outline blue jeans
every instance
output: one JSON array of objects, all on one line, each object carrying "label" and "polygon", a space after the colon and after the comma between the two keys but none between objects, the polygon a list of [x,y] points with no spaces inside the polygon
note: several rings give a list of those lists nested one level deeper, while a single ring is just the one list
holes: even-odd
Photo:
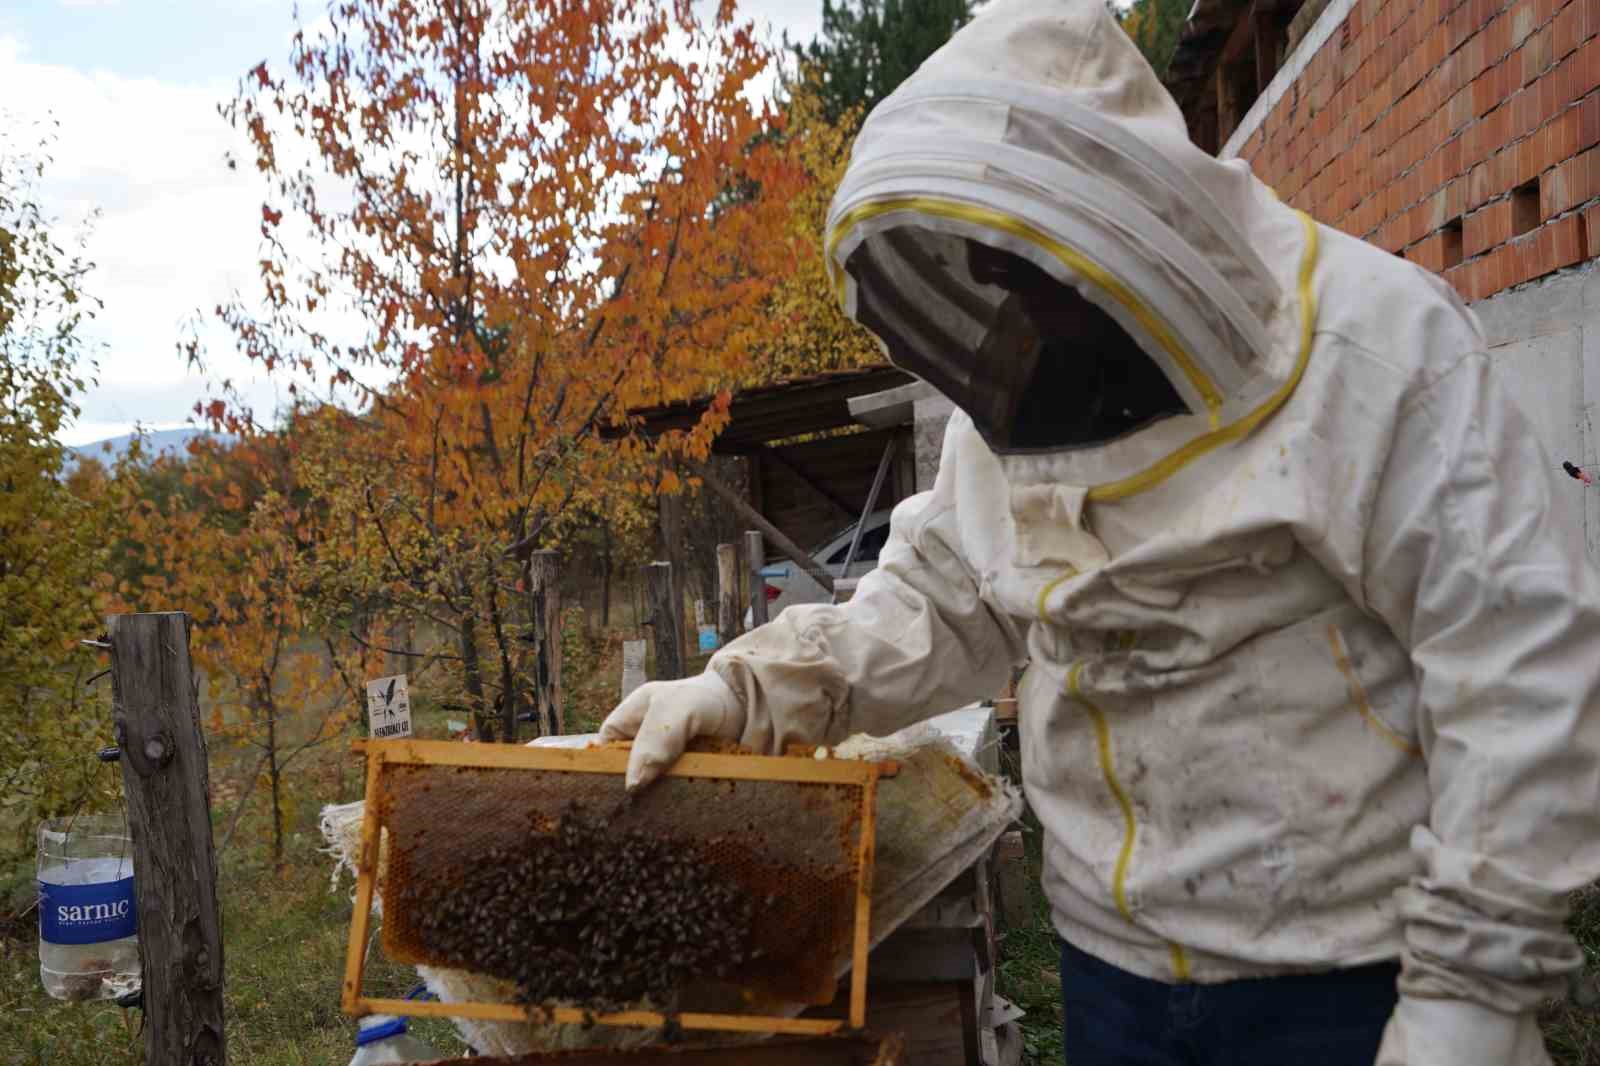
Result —
[{"label": "blue jeans", "polygon": [[1373,1066],[1384,1027],[1397,1001],[1398,963],[1382,963],[1318,974],[1236,980],[1219,984],[1168,984],[1136,976],[1063,943],[1061,963],[1065,1060],[1068,1066]]}]

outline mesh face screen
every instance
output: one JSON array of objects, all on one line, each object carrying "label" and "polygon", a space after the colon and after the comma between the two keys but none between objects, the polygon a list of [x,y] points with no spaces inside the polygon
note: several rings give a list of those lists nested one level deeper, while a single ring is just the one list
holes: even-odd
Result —
[{"label": "mesh face screen", "polygon": [[[782,1002],[828,1003],[835,994],[835,968],[851,954],[860,870],[863,791],[859,785],[667,776],[630,800],[620,774],[460,766],[387,764],[378,776],[375,811],[386,836],[383,948],[395,961],[475,970],[518,982],[530,1002],[554,1001],[609,1008],[671,994],[678,1009],[737,1004],[743,1012]],[[688,1001],[675,994],[691,985],[696,990]]]}]

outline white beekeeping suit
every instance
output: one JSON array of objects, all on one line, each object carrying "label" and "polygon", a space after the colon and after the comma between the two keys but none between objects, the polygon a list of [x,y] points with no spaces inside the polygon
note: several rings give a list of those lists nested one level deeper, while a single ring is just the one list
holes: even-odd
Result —
[{"label": "white beekeeping suit", "polygon": [[[995,0],[868,118],[832,208],[826,254],[846,310],[880,337],[888,356],[956,401],[935,486],[896,508],[889,545],[848,604],[795,607],[719,652],[702,678],[641,689],[607,720],[607,734],[636,737],[633,780],[650,778],[697,732],[736,737],[760,749],[891,729],[999,691],[1013,665],[1028,660],[1019,705],[1026,792],[1048,835],[1044,881],[1058,931],[1074,945],[1125,970],[1162,981],[1214,982],[1403,959],[1400,1000],[1378,1060],[1384,1066],[1547,1063],[1532,1013],[1583,961],[1563,927],[1566,894],[1600,875],[1600,590],[1579,535],[1551,508],[1551,464],[1492,372],[1480,330],[1449,288],[1427,272],[1291,211],[1240,162],[1219,163],[1190,144],[1180,112],[1098,0]],[[1075,291],[1135,343],[1155,405],[1105,420],[1100,338],[1055,352],[1030,330],[1014,296],[975,265],[988,250]]]}]

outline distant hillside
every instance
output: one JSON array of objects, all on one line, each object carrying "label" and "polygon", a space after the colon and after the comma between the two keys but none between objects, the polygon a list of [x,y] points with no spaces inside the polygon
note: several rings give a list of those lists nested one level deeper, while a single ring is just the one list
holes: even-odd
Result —
[{"label": "distant hillside", "polygon": [[[175,429],[148,432],[145,436],[147,454],[153,455],[172,454],[183,454],[189,442],[198,437],[211,437],[215,435],[206,430],[195,427],[183,427]],[[134,438],[132,433],[68,449],[73,456],[93,458],[108,466],[117,461],[128,449]]]}]

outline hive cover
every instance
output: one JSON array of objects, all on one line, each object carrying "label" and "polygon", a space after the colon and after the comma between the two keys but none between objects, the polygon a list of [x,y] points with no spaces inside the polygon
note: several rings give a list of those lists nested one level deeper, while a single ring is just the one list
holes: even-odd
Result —
[{"label": "hive cover", "polygon": [[[840,1021],[777,1016],[779,1004],[832,1002],[838,961],[852,959],[851,1026],[863,1025],[873,847],[874,792],[880,764],[853,760],[689,753],[656,783],[631,797],[623,790],[627,748],[559,749],[402,740],[365,742],[368,772],[361,859],[344,994],[345,1010],[703,1029],[821,1034],[838,1029]],[[399,1002],[361,997],[360,974],[374,887],[384,899],[383,948],[395,961],[483,972],[516,983],[523,1004]],[[386,852],[381,885],[375,885],[379,840]]]}]

